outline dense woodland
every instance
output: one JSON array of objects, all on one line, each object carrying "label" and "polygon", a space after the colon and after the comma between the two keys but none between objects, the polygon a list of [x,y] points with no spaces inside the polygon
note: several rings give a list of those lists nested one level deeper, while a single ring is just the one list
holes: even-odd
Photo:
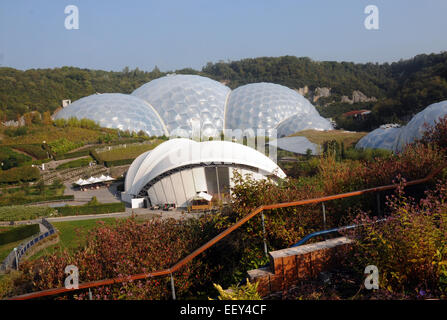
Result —
[{"label": "dense woodland", "polygon": [[[333,101],[338,101],[342,95],[350,96],[354,90],[359,90],[369,97],[376,97],[379,101],[365,106],[374,110],[371,117],[362,129],[371,129],[381,124],[391,122],[405,122],[415,113],[432,103],[447,99],[447,51],[439,54],[419,55],[411,59],[397,62],[380,64],[325,61],[314,61],[309,58],[288,56],[280,57],[264,57],[226,62],[209,63],[199,71],[187,68],[175,71],[176,73],[204,75],[225,83],[232,88],[255,82],[272,82],[284,85],[294,89],[308,86],[310,90],[320,87],[330,87]],[[24,71],[3,67],[0,71],[0,120],[10,120],[31,111],[52,112],[59,107],[63,99],[75,100],[94,93],[116,92],[129,93],[146,82],[165,75],[170,72],[162,72],[156,67],[150,72],[125,68],[120,72],[83,69],[71,67],[48,69],[33,69]],[[338,117],[341,113],[366,105],[344,105],[337,102],[325,107],[320,107],[320,113]],[[344,124],[349,127],[349,123]]]}]

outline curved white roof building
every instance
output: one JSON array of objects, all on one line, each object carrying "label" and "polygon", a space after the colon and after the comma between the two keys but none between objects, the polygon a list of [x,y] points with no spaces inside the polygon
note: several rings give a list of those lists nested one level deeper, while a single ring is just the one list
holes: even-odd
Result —
[{"label": "curved white roof building", "polygon": [[86,118],[96,121],[103,127],[112,128],[116,128],[124,131],[127,130],[137,132],[142,130],[150,136],[168,136],[168,131],[162,120],[155,109],[143,100],[133,96],[119,93],[107,93],[103,94],[95,94],[79,99],[58,112],[54,115],[54,119],[67,119],[74,117],[79,119]]},{"label": "curved white roof building", "polygon": [[163,119],[171,135],[187,136],[192,130],[192,121],[196,118],[200,123],[200,128],[203,133],[208,136],[214,136],[219,134],[223,128],[223,123],[224,111],[227,99],[231,89],[224,85],[216,81],[209,78],[195,75],[170,75],[153,80],[145,84],[134,91],[132,95],[143,99],[156,109]]},{"label": "curved white roof building", "polygon": [[377,148],[386,149],[394,151],[399,151],[403,150],[405,146],[423,137],[423,135],[426,130],[427,126],[432,126],[447,114],[447,100],[430,105],[413,117],[407,125],[400,128],[379,128],[371,132],[357,143],[356,148]]},{"label": "curved white roof building", "polygon": [[[209,78],[195,75],[179,75],[173,74],[153,80],[136,89],[131,95],[117,94],[106,94],[94,95],[80,99],[69,105],[55,115],[55,119],[72,117],[83,118],[88,118],[98,122],[102,126],[124,130],[137,131],[143,130],[151,136],[156,135],[163,135],[187,137],[196,136],[212,137],[217,136],[225,129],[242,130],[252,129],[254,134],[272,135],[274,129],[278,129],[283,136],[307,129],[332,130],[332,126],[329,122],[320,116],[314,106],[305,98],[295,91],[284,86],[271,83],[256,83],[245,85],[233,90],[222,84]],[[257,129],[263,129],[265,133],[258,132]]]},{"label": "curved white roof building", "polygon": [[268,177],[285,178],[285,173],[270,159],[255,149],[240,144],[227,141],[214,141],[198,142],[188,139],[172,139],[161,144],[151,151],[142,154],[131,164],[125,179],[125,191],[122,195],[123,201],[130,202],[132,198],[148,198],[152,205],[158,204],[173,203],[180,207],[186,207],[188,202],[199,192],[203,192],[213,195],[229,193],[232,185],[231,180],[235,169],[244,174],[251,174],[254,179],[264,179]]}]

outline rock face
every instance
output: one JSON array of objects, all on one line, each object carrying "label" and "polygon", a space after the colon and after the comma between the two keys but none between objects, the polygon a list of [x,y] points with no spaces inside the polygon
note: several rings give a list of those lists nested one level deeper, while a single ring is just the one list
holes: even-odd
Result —
[{"label": "rock face", "polygon": [[342,96],[341,98],[341,102],[346,103],[352,104],[355,103],[360,103],[373,101],[374,102],[378,100],[374,97],[368,97],[360,91],[358,90],[354,90],[352,94],[352,99],[351,99],[347,96]]},{"label": "rock face", "polygon": [[304,86],[303,88],[300,88],[296,90],[298,93],[304,96],[305,96],[309,93],[309,89],[308,86]]},{"label": "rock face", "polygon": [[329,97],[331,95],[330,90],[331,92],[331,88],[324,87],[322,88],[318,87],[314,90],[313,101],[313,102],[317,102],[319,98],[325,97]]}]

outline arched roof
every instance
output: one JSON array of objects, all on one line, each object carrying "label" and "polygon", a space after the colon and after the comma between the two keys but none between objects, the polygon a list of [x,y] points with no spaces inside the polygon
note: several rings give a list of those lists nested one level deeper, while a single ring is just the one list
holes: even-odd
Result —
[{"label": "arched roof", "polygon": [[173,139],[163,143],[155,148],[152,152],[142,155],[131,164],[129,171],[132,174],[126,176],[125,187],[127,194],[136,195],[140,192],[142,188],[154,179],[166,172],[178,168],[191,165],[209,164],[214,163],[231,164],[256,168],[269,175],[275,175],[280,178],[286,178],[285,173],[270,159],[255,149],[240,144],[227,141],[214,141],[198,142],[187,139]]}]

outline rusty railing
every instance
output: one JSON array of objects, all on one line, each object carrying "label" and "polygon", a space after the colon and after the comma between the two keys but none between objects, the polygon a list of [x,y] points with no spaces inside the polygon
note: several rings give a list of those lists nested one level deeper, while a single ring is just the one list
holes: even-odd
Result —
[{"label": "rusty railing", "polygon": [[[175,300],[175,293],[173,277],[174,273],[189,262],[237,229],[254,217],[266,210],[305,205],[321,203],[327,201],[340,199],[363,195],[369,193],[391,190],[397,188],[400,184],[392,184],[345,193],[317,198],[301,200],[292,202],[264,205],[256,208],[249,214],[219,234],[178,262],[169,268],[153,272],[137,274],[128,276],[82,283],[76,288],[69,289],[62,287],[24,294],[19,296],[12,297],[11,300],[26,300],[55,295],[108,285],[154,277],[167,276],[171,276],[172,295]],[[434,170],[424,178],[413,180],[401,184],[406,187],[425,183],[431,180],[445,168],[447,167],[447,163],[445,163]]]}]

